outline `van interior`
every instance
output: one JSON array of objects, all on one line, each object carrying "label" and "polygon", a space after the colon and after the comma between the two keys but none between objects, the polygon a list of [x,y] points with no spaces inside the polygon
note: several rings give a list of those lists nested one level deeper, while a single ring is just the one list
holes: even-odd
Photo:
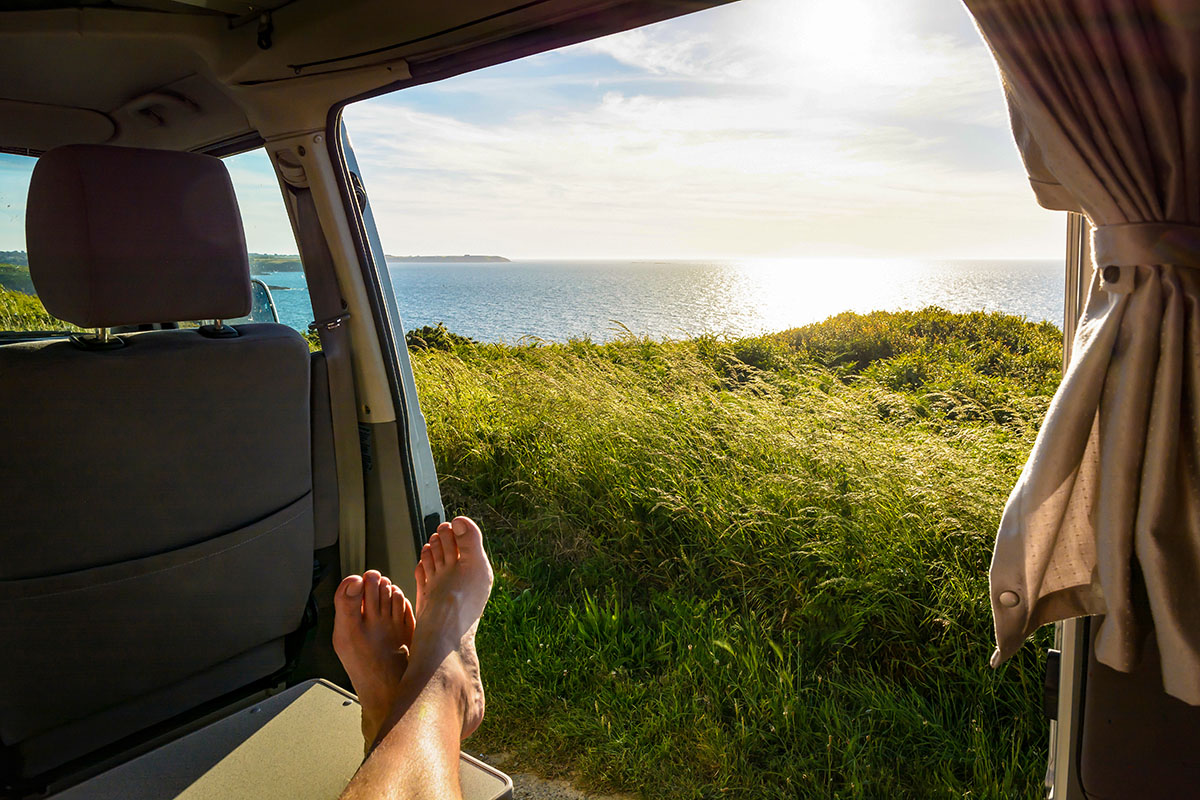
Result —
[{"label": "van interior", "polygon": [[[330,644],[333,591],[342,575],[373,567],[395,577],[408,592],[419,548],[445,515],[381,245],[340,110],[349,103],[718,5],[722,0],[466,0],[452,3],[287,0],[0,0],[0,151],[36,158],[27,211],[29,270],[40,298],[70,330],[0,333],[0,384],[7,448],[22,456],[0,464],[0,646],[0,790],[4,797],[336,797],[361,760],[357,707]],[[1188,797],[1200,782],[1197,710],[1163,693],[1153,646],[1136,672],[1120,674],[1095,661],[1083,620],[1059,625],[1060,650],[1047,681],[1047,712],[1053,719],[1050,795],[1057,798]],[[222,157],[261,149],[271,161],[303,262],[320,350],[312,354],[304,336],[272,320],[269,298],[250,278],[241,219]],[[1068,332],[1077,318],[1091,265],[1085,219],[1075,213],[1067,236]],[[510,778],[464,754],[461,774],[468,798],[511,797]]]}]

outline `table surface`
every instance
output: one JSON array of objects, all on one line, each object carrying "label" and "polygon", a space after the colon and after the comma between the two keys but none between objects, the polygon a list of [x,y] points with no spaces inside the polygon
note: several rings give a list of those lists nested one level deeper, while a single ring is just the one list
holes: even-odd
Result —
[{"label": "table surface", "polygon": [[[355,696],[324,680],[311,680],[295,686],[52,796],[52,800],[319,800],[336,800],[362,761],[360,710]],[[511,796],[512,782],[505,775],[467,755],[460,754],[460,776],[465,800],[498,800]]]}]

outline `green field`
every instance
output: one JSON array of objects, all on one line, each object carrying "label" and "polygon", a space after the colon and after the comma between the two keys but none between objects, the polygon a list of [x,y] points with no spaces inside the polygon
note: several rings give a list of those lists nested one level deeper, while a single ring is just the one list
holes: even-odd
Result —
[{"label": "green field", "polygon": [[479,635],[489,712],[471,747],[514,754],[518,766],[652,798],[733,797],[1008,798],[1041,796],[1047,729],[1039,710],[1044,642],[1027,648],[997,672],[986,666],[992,643],[986,572],[999,515],[1058,378],[1061,332],[1001,315],[957,315],[930,308],[920,313],[847,315],[775,336],[737,340],[702,338],[670,344],[638,340],[524,347],[443,343],[414,352],[414,365],[448,510],[474,515],[485,525],[498,580]]}]

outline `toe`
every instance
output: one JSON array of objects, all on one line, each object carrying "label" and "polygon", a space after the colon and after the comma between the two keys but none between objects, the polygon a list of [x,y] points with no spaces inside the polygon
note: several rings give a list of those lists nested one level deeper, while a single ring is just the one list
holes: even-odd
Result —
[{"label": "toe", "polygon": [[448,532],[441,535],[440,539],[445,558],[447,564],[452,564],[456,563],[459,557],[459,553],[455,534],[452,529]]},{"label": "toe", "polygon": [[382,578],[381,574],[375,570],[368,570],[363,577],[364,582],[363,607],[364,617],[369,621],[376,619],[380,613],[381,582]]},{"label": "toe", "polygon": [[396,593],[400,591],[399,587],[395,586],[387,576],[382,576],[380,586],[380,607],[381,613],[385,616],[391,616],[391,597]]},{"label": "toe", "polygon": [[401,593],[402,606],[399,618],[401,620],[402,636],[402,641],[411,643],[416,627],[415,614],[413,607],[407,598]]},{"label": "toe", "polygon": [[363,578],[358,575],[350,575],[343,579],[336,591],[334,597],[335,612],[337,616],[349,620],[361,618],[362,608]]},{"label": "toe", "polygon": [[441,534],[435,532],[430,538],[428,543],[431,549],[433,559],[435,568],[440,569],[445,566],[446,560]]},{"label": "toe", "polygon": [[388,612],[390,616],[397,620],[403,620],[403,592],[396,586],[391,587],[388,599]]},{"label": "toe", "polygon": [[483,539],[481,530],[475,522],[466,516],[458,516],[452,522],[455,540],[460,556],[475,557],[483,557]]},{"label": "toe", "polygon": [[401,641],[407,643],[411,641],[415,624],[411,605],[402,591],[397,586],[392,593],[390,601],[393,624],[398,626]]},{"label": "toe", "polygon": [[427,578],[423,563],[418,561],[414,571],[417,604],[421,606],[422,598],[426,589]]},{"label": "toe", "polygon": [[399,589],[390,583],[390,580],[385,577],[381,583],[380,596],[380,608],[381,616],[389,620],[393,618],[393,599]]},{"label": "toe", "polygon": [[427,543],[422,549],[420,560],[427,581],[435,574],[435,563],[431,545]]}]

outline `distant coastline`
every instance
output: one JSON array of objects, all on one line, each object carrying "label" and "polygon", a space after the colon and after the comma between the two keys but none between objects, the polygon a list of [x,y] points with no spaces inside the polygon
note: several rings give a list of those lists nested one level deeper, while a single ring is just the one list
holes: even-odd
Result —
[{"label": "distant coastline", "polygon": [[[258,275],[286,272],[302,272],[303,268],[299,256],[294,254],[262,253],[248,253],[251,274]],[[463,254],[465,255],[425,255],[407,256],[385,255],[385,260],[389,262],[416,263],[512,263],[510,259],[500,256]],[[5,264],[11,267],[27,268],[28,262],[26,251],[0,251],[0,264]]]},{"label": "distant coastline", "polygon": [[[251,275],[260,275],[285,272],[302,272],[302,265],[298,255],[279,254],[249,253]],[[427,255],[407,256],[385,255],[385,261],[399,263],[512,263],[509,258],[493,255]]]},{"label": "distant coastline", "polygon": [[459,256],[451,255],[436,255],[399,256],[385,254],[385,261],[429,263],[511,263],[510,259],[501,256],[489,255],[473,255],[467,254]]}]

